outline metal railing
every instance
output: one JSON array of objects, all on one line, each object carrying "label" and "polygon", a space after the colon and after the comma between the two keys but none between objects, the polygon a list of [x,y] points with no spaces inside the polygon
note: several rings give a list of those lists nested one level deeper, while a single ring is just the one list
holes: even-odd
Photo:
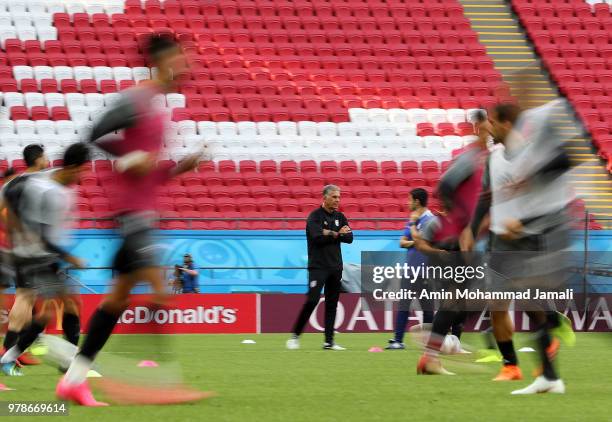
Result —
[{"label": "metal railing", "polygon": [[[193,223],[228,222],[230,227],[224,229],[236,230],[249,229],[249,226],[241,227],[241,222],[264,222],[281,223],[273,229],[297,229],[287,224],[290,222],[306,222],[306,216],[304,217],[207,217],[190,218],[174,217],[159,217],[160,227],[164,229],[164,223],[174,221],[187,223],[186,230],[201,229]],[[356,225],[367,230],[401,230],[407,221],[407,217],[403,218],[396,217],[350,218],[350,213],[348,216],[351,223],[372,223],[374,224],[365,226]],[[572,224],[572,228],[579,230],[612,230],[612,217],[589,216],[586,212],[585,217],[580,219],[575,220]],[[110,222],[115,227],[115,218],[111,217],[88,218],[78,218],[77,221],[90,221],[94,223],[99,222]],[[391,228],[390,224],[381,224],[386,222],[393,223],[397,223],[395,228]],[[111,228],[111,224],[107,225],[91,228]],[[205,227],[205,230],[214,230],[214,228]]]}]

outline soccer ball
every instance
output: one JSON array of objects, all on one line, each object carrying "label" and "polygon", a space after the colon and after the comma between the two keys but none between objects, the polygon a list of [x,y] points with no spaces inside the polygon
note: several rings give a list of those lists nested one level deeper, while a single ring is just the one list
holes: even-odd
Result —
[{"label": "soccer ball", "polygon": [[444,339],[441,349],[441,354],[455,354],[460,353],[461,349],[461,344],[459,338],[454,335],[447,335]]}]

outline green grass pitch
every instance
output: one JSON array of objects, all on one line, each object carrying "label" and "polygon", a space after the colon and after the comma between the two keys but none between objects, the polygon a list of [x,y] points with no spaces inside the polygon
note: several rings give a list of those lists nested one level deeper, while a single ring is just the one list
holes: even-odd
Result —
[{"label": "green grass pitch", "polygon": [[[490,380],[499,368],[499,363],[462,366],[449,361],[448,368],[458,372],[459,376],[416,376],[415,367],[419,353],[413,344],[404,351],[367,352],[370,346],[384,346],[390,334],[338,334],[337,341],[349,350],[342,352],[322,351],[322,334],[303,335],[301,351],[287,351],[284,346],[287,335],[268,334],[258,335],[173,335],[172,348],[183,367],[186,381],[198,389],[216,391],[218,396],[196,404],[165,406],[114,406],[106,408],[86,408],[70,407],[70,419],[87,421],[359,421],[423,421],[597,421],[612,420],[610,404],[612,389],[609,368],[611,346],[609,334],[579,334],[576,346],[572,348],[561,347],[559,366],[567,387],[566,395],[509,396],[510,391],[526,385],[530,380],[535,358],[534,353],[518,353],[526,380],[517,382],[497,383]],[[54,400],[53,389],[60,375],[56,369],[46,365],[25,368],[25,377],[3,377],[2,382],[17,390],[0,393],[0,401],[33,401]],[[147,359],[146,351],[151,341],[143,336],[113,336],[106,350],[131,355],[133,359]],[[475,334],[466,334],[463,340],[481,346],[480,338]],[[517,348],[528,345],[528,335],[519,335],[516,340]],[[253,339],[257,344],[241,344],[242,339]]]}]

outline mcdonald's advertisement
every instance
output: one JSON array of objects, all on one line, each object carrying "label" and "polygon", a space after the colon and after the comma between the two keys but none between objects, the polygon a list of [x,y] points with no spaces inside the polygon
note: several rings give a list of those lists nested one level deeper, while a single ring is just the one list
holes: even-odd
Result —
[{"label": "mcdonald's advertisement", "polygon": [[[304,295],[296,294],[185,294],[175,296],[164,306],[152,307],[149,295],[133,295],[131,304],[120,316],[114,332],[120,334],[223,334],[256,333],[286,333],[290,331],[305,299]],[[389,302],[386,307],[371,307],[357,294],[343,294],[338,305],[335,327],[339,332],[384,332],[393,330],[396,304]],[[564,309],[558,309],[570,318],[576,331],[612,331],[612,294],[600,294],[588,299],[589,305],[587,310],[579,304],[584,300],[569,301]],[[78,295],[70,300],[76,300],[80,310],[82,331],[86,332],[88,320],[103,300],[105,295]],[[46,331],[52,334],[62,332],[61,323],[64,305],[55,299],[40,303],[38,307],[52,307],[52,318]],[[306,332],[323,332],[325,304],[323,296],[306,325]],[[481,331],[489,326],[489,312],[485,311],[472,313],[465,323],[465,331]],[[522,311],[510,312],[516,331],[527,331],[532,328],[529,319]],[[0,312],[0,324],[6,325],[9,311],[15,297],[6,294],[3,308]],[[420,312],[412,311],[407,325],[414,325],[420,323]]]}]

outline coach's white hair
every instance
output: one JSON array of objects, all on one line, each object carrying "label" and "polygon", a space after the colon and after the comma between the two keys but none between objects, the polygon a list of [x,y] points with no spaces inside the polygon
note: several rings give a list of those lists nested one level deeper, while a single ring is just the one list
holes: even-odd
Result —
[{"label": "coach's white hair", "polygon": [[340,192],[340,188],[336,185],[331,184],[327,185],[323,188],[323,196],[326,196],[332,192],[336,191]]}]

